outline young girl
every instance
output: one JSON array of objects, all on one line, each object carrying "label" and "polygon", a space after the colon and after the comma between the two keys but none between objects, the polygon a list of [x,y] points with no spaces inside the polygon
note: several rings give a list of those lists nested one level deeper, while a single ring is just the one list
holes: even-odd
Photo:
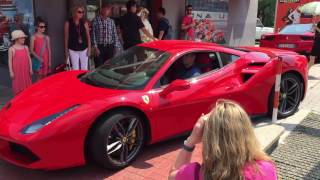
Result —
[{"label": "young girl", "polygon": [[46,77],[50,71],[51,67],[51,51],[50,40],[48,36],[44,34],[46,30],[46,24],[42,18],[38,17],[36,21],[36,33],[32,36],[30,44],[30,47],[32,55],[39,61],[40,61],[41,65],[39,71],[37,72],[39,76],[38,76],[37,80],[42,79]]},{"label": "young girl", "polygon": [[24,45],[27,36],[25,35],[23,31],[19,30],[16,30],[12,32],[12,41],[14,41],[14,45],[10,48],[8,52],[9,54],[9,68],[10,76],[12,79],[12,87],[14,94],[18,94],[19,93],[30,86],[31,86],[32,83],[31,78],[32,73],[33,75],[31,59],[29,53],[28,47]]}]

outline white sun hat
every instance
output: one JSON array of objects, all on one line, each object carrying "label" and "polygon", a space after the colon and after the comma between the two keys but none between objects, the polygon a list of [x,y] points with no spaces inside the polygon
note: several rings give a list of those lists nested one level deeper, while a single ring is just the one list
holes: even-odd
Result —
[{"label": "white sun hat", "polygon": [[28,36],[21,30],[14,30],[11,34],[12,38],[12,42],[13,41],[20,38],[25,38]]}]

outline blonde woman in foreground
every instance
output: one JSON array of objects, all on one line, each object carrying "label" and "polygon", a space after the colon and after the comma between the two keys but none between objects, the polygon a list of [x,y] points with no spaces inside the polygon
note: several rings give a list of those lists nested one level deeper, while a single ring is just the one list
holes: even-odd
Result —
[{"label": "blonde woman in foreground", "polygon": [[[195,179],[204,180],[273,180],[277,179],[275,166],[271,159],[260,149],[259,144],[253,130],[250,119],[244,110],[237,104],[233,102],[225,100],[219,100],[217,103],[215,108],[206,116],[202,116],[195,125],[191,134],[184,143],[183,148],[180,152],[173,167],[170,172],[169,180],[191,180]],[[190,163],[192,152],[196,144],[200,143],[201,141],[203,145],[202,155],[203,153],[203,164],[196,163]]]}]

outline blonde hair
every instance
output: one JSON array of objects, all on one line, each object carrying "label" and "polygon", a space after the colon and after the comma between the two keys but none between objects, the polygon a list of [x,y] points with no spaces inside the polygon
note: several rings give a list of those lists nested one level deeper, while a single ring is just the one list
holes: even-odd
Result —
[{"label": "blonde hair", "polygon": [[144,8],[142,8],[137,15],[142,18],[148,18],[149,14],[149,13],[148,9]]},{"label": "blonde hair", "polygon": [[85,10],[85,9],[83,5],[74,5],[71,10],[71,16],[74,17],[76,16],[78,9],[80,9],[81,8],[84,12]]},{"label": "blonde hair", "polygon": [[205,124],[203,138],[203,157],[204,179],[207,180],[240,180],[244,179],[243,174],[243,169],[247,163],[254,165],[258,173],[258,169],[255,163],[256,160],[263,160],[272,161],[261,149],[253,130],[251,122],[246,112],[236,103],[226,100],[218,100],[215,107],[212,111],[209,118]]}]

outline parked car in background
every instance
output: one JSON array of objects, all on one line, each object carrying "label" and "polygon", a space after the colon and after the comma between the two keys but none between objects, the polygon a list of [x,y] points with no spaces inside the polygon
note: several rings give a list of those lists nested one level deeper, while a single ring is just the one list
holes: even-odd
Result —
[{"label": "parked car in background", "polygon": [[260,47],[266,47],[275,48],[294,51],[300,54],[309,55],[311,52],[314,40],[313,24],[290,24],[292,25],[288,25],[282,29],[279,33],[272,33],[263,35],[260,42]]},{"label": "parked car in background", "polygon": [[256,27],[256,31],[255,40],[258,41],[260,40],[262,35],[268,33],[274,33],[274,28],[272,27],[265,27],[259,18],[257,18]]}]

